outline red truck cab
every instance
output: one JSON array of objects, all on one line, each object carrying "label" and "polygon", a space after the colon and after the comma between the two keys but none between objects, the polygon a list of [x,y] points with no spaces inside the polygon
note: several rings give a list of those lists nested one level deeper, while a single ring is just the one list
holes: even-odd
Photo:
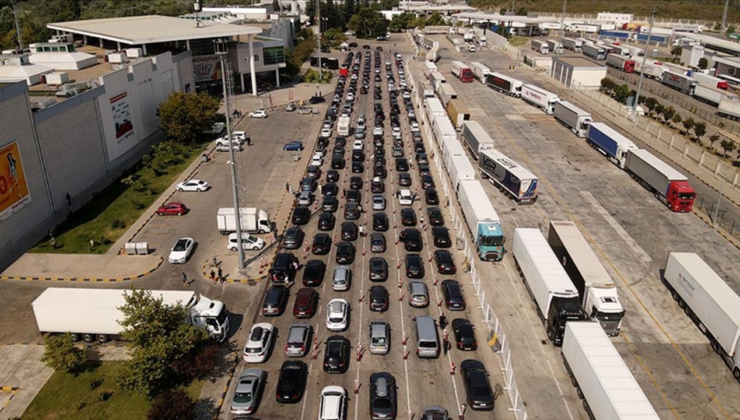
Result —
[{"label": "red truck cab", "polygon": [[463,68],[460,75],[460,80],[465,83],[473,82],[474,80],[474,76],[471,68]]},{"label": "red truck cab", "polygon": [[667,205],[673,212],[691,212],[696,195],[696,194],[694,189],[690,186],[688,181],[679,181],[675,180],[670,182],[666,196]]},{"label": "red truck cab", "polygon": [[631,60],[625,60],[624,63],[624,72],[629,73],[634,73],[636,64],[635,61]]}]

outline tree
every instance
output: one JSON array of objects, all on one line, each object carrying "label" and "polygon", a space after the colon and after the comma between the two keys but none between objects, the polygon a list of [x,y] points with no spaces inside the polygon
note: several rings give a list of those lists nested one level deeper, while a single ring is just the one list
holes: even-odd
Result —
[{"label": "tree", "polygon": [[708,67],[708,60],[705,58],[703,57],[699,59],[697,66],[698,67],[701,69],[706,70]]},{"label": "tree", "polygon": [[414,15],[407,12],[405,12],[397,15],[394,15],[389,25],[389,30],[392,32],[398,32],[415,27],[414,23],[416,19]]},{"label": "tree", "polygon": [[160,126],[170,139],[185,144],[193,143],[201,133],[212,126],[216,122],[220,101],[204,92],[196,93],[173,92],[158,108],[158,114],[160,118]]},{"label": "tree", "polygon": [[343,9],[343,20],[345,25],[348,23],[351,18],[355,13],[356,9],[355,1],[353,0],[344,0]]},{"label": "tree", "polygon": [[614,89],[614,99],[619,102],[621,103],[625,103],[629,93],[629,87],[627,84],[623,84],[618,86]]},{"label": "tree", "polygon": [[675,113],[671,119],[672,125],[674,126],[678,124],[683,120],[682,116],[678,113]]},{"label": "tree", "polygon": [[173,365],[180,359],[191,353],[197,346],[207,340],[207,333],[204,328],[194,326],[184,322],[188,315],[188,309],[180,305],[166,305],[161,298],[152,297],[151,291],[131,289],[125,296],[125,304],[119,309],[125,317],[120,323],[123,328],[122,338],[131,343],[131,359],[125,362],[120,372],[119,385],[123,388],[143,393],[152,396],[175,385],[178,379]]},{"label": "tree", "polygon": [[734,25],[729,25],[727,28],[726,33],[725,31],[726,36],[728,36],[735,33],[736,31],[736,29]]},{"label": "tree", "polygon": [[49,337],[45,343],[45,350],[41,360],[54,370],[59,371],[65,371],[69,373],[76,373],[83,364],[87,361],[84,350],[77,347],[74,343],[73,337],[69,332],[61,335]]},{"label": "tree", "polygon": [[689,134],[696,124],[692,117],[687,119],[682,122],[682,123],[686,131],[686,134],[689,135]]},{"label": "tree", "polygon": [[381,14],[368,7],[362,7],[358,13],[352,16],[347,26],[355,33],[356,38],[371,38],[386,34],[387,29],[387,22]]},{"label": "tree", "polygon": [[722,140],[721,143],[721,147],[723,148],[724,154],[723,152],[723,157],[727,157],[727,154],[732,152],[736,148],[736,144],[733,141],[729,140]]},{"label": "tree", "polygon": [[443,26],[447,24],[444,18],[440,13],[435,11],[435,12],[426,19],[426,26]]},{"label": "tree", "polygon": [[697,141],[700,141],[702,136],[703,137],[706,133],[706,123],[704,122],[698,122],[700,123],[695,123],[694,128],[694,134]]},{"label": "tree", "polygon": [[715,133],[709,137],[710,144],[710,148],[713,148],[713,144],[718,140],[720,139],[720,137],[719,135]]},{"label": "tree", "polygon": [[280,5],[278,0],[273,0],[272,5],[274,13],[280,13],[281,10]]},{"label": "tree", "polygon": [[644,95],[641,99],[642,101],[642,105],[646,108],[648,109],[649,114],[651,114],[654,112],[655,108],[658,103],[656,99],[652,97],[644,97]]},{"label": "tree", "polygon": [[309,22],[312,26],[316,24],[315,19],[316,21],[317,11],[317,0],[307,0],[305,13],[308,17],[309,18]]},{"label": "tree", "polygon": [[677,45],[677,46],[672,47],[671,51],[670,52],[673,57],[677,58],[681,56],[682,52],[682,47]]},{"label": "tree", "polygon": [[158,420],[162,419],[175,420],[188,420],[196,418],[196,402],[189,397],[182,389],[174,391],[167,391],[157,396],[154,401],[147,415],[147,420]]},{"label": "tree", "polygon": [[662,110],[663,119],[665,124],[668,125],[669,123],[676,114],[676,110],[672,107],[674,106],[670,106],[668,107],[664,107],[663,112]]}]

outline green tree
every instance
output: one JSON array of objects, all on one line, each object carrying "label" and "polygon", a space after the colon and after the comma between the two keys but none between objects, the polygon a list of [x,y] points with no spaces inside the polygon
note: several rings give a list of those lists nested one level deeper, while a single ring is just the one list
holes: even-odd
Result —
[{"label": "green tree", "polygon": [[694,134],[697,141],[701,141],[701,137],[703,137],[706,133],[706,123],[704,122],[699,122],[694,124]]},{"label": "green tree", "polygon": [[683,127],[685,128],[687,136],[688,134],[689,136],[692,129],[693,129],[696,123],[694,119],[692,118],[688,118],[682,122]]},{"label": "green tree", "polygon": [[657,100],[655,98],[651,97],[643,97],[645,96],[641,97],[641,102],[643,106],[647,109],[649,114],[652,115],[653,112],[657,104]]},{"label": "green tree", "polygon": [[726,158],[728,153],[730,153],[735,150],[736,146],[736,145],[733,141],[729,140],[722,140],[721,142],[721,146],[723,149],[723,157],[725,157]]},{"label": "green tree", "polygon": [[414,15],[407,12],[405,12],[397,15],[394,15],[389,25],[389,30],[392,32],[398,32],[415,27],[414,23],[416,19]]},{"label": "green tree", "polygon": [[273,0],[272,5],[274,13],[279,14],[281,10],[280,5],[278,0]]},{"label": "green tree", "polygon": [[426,19],[426,26],[443,26],[447,24],[444,18],[440,13],[435,11]]},{"label": "green tree", "polygon": [[672,125],[673,126],[680,124],[683,119],[681,115],[679,113],[675,113],[671,119]]},{"label": "green tree", "polygon": [[356,37],[364,39],[376,37],[385,34],[387,27],[387,22],[381,14],[368,7],[362,7],[358,13],[352,16],[348,24],[349,28],[354,32]]},{"label": "green tree", "polygon": [[734,25],[729,25],[724,33],[728,36],[736,32],[736,29]]},{"label": "green tree", "polygon": [[166,391],[156,397],[147,415],[147,420],[159,420],[163,419],[174,420],[190,420],[196,417],[196,402],[189,397],[182,389],[172,391]]},{"label": "green tree", "polygon": [[614,99],[619,102],[621,103],[625,103],[630,91],[629,87],[627,84],[623,84],[618,86],[614,89]]},{"label": "green tree", "polygon": [[355,14],[356,10],[355,0],[344,0],[343,9],[343,21],[345,25],[348,23],[352,16],[353,15]]},{"label": "green tree", "polygon": [[708,67],[708,60],[705,58],[703,57],[699,59],[697,66],[698,67],[701,69],[706,70]]},{"label": "green tree", "polygon": [[71,333],[66,333],[61,335],[49,337],[45,343],[45,350],[41,360],[54,370],[61,371],[65,371],[69,373],[76,373],[83,364],[87,361],[84,350],[76,346]]},{"label": "green tree", "polygon": [[710,148],[713,148],[713,144],[718,140],[720,139],[720,137],[719,135],[715,133],[709,137],[710,144]]},{"label": "green tree", "polygon": [[170,139],[185,144],[193,143],[203,130],[210,128],[217,119],[217,112],[219,108],[220,101],[204,92],[196,93],[173,92],[158,108],[158,114],[160,118],[160,126]]},{"label": "green tree", "polygon": [[676,111],[673,106],[664,107],[664,108],[662,112],[663,120],[666,125],[670,125],[670,122],[676,113]]},{"label": "green tree", "polygon": [[312,26],[316,24],[317,8],[317,0],[307,0],[305,13],[308,17],[309,18],[309,22]]},{"label": "green tree", "polygon": [[672,48],[670,52],[673,57],[677,58],[681,56],[683,48],[682,47],[677,45],[677,46],[672,47]]},{"label": "green tree", "polygon": [[347,36],[344,34],[340,28],[331,28],[322,34],[322,45],[328,44],[332,47],[337,48],[344,42],[347,40]]}]

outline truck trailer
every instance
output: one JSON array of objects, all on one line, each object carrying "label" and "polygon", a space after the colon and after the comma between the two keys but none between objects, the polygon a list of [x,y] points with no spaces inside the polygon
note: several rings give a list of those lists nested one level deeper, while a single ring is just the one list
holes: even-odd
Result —
[{"label": "truck trailer", "polygon": [[455,90],[451,84],[445,83],[441,83],[436,91],[445,109],[448,105],[450,101],[457,98],[457,94]]},{"label": "truck trailer", "polygon": [[583,45],[582,48],[583,54],[593,59],[598,60],[606,60],[607,50],[601,46],[589,45]]},{"label": "truck trailer", "polygon": [[722,99],[718,106],[718,110],[717,115],[726,118],[737,121],[740,120],[740,102],[734,100]]},{"label": "truck trailer", "polygon": [[546,43],[547,41],[549,51],[555,54],[559,55],[563,53],[563,48],[562,44],[558,41],[553,39],[547,39]]},{"label": "truck trailer", "polygon": [[663,72],[661,79],[661,83],[688,95],[692,96],[695,88],[697,84],[698,84],[696,80],[691,77],[681,74],[676,73],[668,70]]},{"label": "truck trailer", "polygon": [[487,37],[481,33],[482,34],[479,34],[477,39],[478,45],[482,48],[487,46]]},{"label": "truck trailer", "polygon": [[438,71],[438,70],[437,66],[433,63],[429,61],[425,61],[424,64],[424,73],[427,78],[430,79],[431,73],[434,72]]},{"label": "truck trailer", "polygon": [[438,93],[440,88],[440,85],[446,83],[446,78],[438,71],[431,71],[429,79],[436,92]]},{"label": "truck trailer", "polygon": [[633,73],[635,70],[635,61],[627,57],[616,54],[608,54],[606,62],[606,65],[617,69],[623,72],[629,73]]},{"label": "truck trailer", "polygon": [[538,178],[525,168],[524,168],[497,150],[492,149],[479,151],[479,168],[483,179],[487,179],[501,191],[514,199],[521,204],[535,203],[538,197],[537,192]]},{"label": "truck trailer", "polygon": [[503,258],[505,251],[504,244],[505,240],[500,219],[496,212],[481,183],[476,180],[461,180],[457,191],[457,195],[463,214],[464,218],[476,245],[479,258],[483,261],[499,261]]},{"label": "truck trailer", "polygon": [[660,418],[622,358],[610,340],[598,325],[588,322],[570,322],[566,325],[562,354],[566,369],[571,376],[573,385],[578,389],[577,395],[585,400],[583,405],[590,418],[598,420],[618,420],[622,419],[659,420]]},{"label": "truck trailer", "polygon": [[[240,227],[242,232],[259,233],[268,233],[272,231],[272,225],[267,212],[253,207],[247,208],[240,208]],[[217,226],[220,233],[224,235],[236,232],[236,214],[233,207],[219,208],[217,214]]]},{"label": "truck trailer", "polygon": [[444,156],[444,143],[445,139],[450,138],[457,141],[457,134],[455,129],[449,119],[445,114],[441,116],[434,116],[432,120],[432,128],[435,138],[440,149],[442,150]]},{"label": "truck trailer", "polygon": [[543,110],[548,114],[553,114],[554,107],[555,103],[559,101],[559,99],[557,95],[541,88],[530,84],[523,84],[522,89],[521,98],[525,101]]},{"label": "truck trailer", "polygon": [[471,62],[470,66],[473,72],[474,77],[482,83],[486,84],[486,79],[489,73],[490,73],[490,69],[486,66],[481,63],[477,62]]},{"label": "truck trailer", "polygon": [[548,339],[556,346],[562,345],[566,323],[577,321],[584,321],[589,319],[581,306],[578,292],[540,231],[535,228],[515,228],[512,249],[517,268],[522,276],[529,293],[538,308],[538,314],[544,322]]},{"label": "truck trailer", "polygon": [[610,161],[624,170],[628,152],[638,148],[634,143],[614,130],[604,123],[596,122],[592,122],[589,126],[587,137],[587,143],[596,149],[605,156]]},{"label": "truck trailer", "polygon": [[662,78],[662,74],[664,70],[662,62],[658,61],[650,60],[643,65],[641,60],[636,60],[635,73],[644,73],[644,76],[652,79],[660,81]]},{"label": "truck trailer", "polygon": [[454,76],[458,78],[461,82],[466,83],[473,82],[474,78],[473,70],[467,65],[460,61],[453,61],[451,64],[451,71]]},{"label": "truck trailer", "polygon": [[[39,332],[43,334],[56,334],[71,333],[74,341],[82,340],[86,342],[105,342],[119,339],[123,329],[119,322],[125,320],[125,315],[118,309],[125,305],[125,295],[130,291],[126,289],[55,288],[51,286],[32,302],[32,308]],[[151,290],[152,296],[167,305],[183,305],[188,313],[185,321],[192,325],[206,329],[210,337],[221,342],[226,338],[229,330],[229,321],[225,305],[221,301],[211,300],[192,291]]]},{"label": "truck trailer", "polygon": [[577,137],[585,138],[588,132],[588,128],[592,121],[590,113],[584,111],[567,101],[559,101],[555,103],[553,112],[554,117],[573,132]]},{"label": "truck trailer", "polygon": [[567,38],[567,37],[562,39],[562,44],[563,48],[573,51],[577,53],[581,53],[582,51],[582,42],[579,40],[572,38]]},{"label": "truck trailer", "polygon": [[478,160],[481,151],[490,150],[494,150],[494,141],[477,121],[464,121],[462,128],[462,136],[463,142],[469,149],[476,160]]},{"label": "truck trailer", "polygon": [[452,159],[456,156],[463,157],[467,158],[463,147],[459,141],[455,136],[444,136],[441,142],[442,156],[443,162],[448,170],[452,165]]},{"label": "truck trailer", "polygon": [[464,123],[470,119],[470,112],[461,100],[453,99],[448,102],[447,107],[447,112],[449,117],[456,129],[460,129]]},{"label": "truck trailer", "polygon": [[702,333],[707,336],[712,348],[725,362],[736,380],[740,381],[740,311],[740,298],[714,270],[700,257],[694,253],[685,253],[671,252],[668,257],[662,280],[679,306],[697,325]]},{"label": "truck trailer", "polygon": [[486,80],[486,84],[491,88],[510,96],[519,97],[521,96],[523,82],[517,79],[495,72],[487,75]]},{"label": "truck trailer", "polygon": [[435,116],[439,116],[446,117],[446,110],[444,106],[440,100],[436,97],[426,98],[426,111],[427,117],[432,124]]},{"label": "truck trailer", "polygon": [[719,103],[723,100],[734,101],[738,101],[739,99],[737,95],[726,90],[722,90],[714,87],[706,86],[700,84],[695,86],[694,92],[693,94],[694,98],[701,101],[714,106],[719,106]]},{"label": "truck trailer", "polygon": [[532,40],[531,45],[531,49],[541,54],[545,55],[549,53],[549,48],[548,44],[546,40]]},{"label": "truck trailer", "polygon": [[632,149],[628,151],[624,169],[636,180],[674,212],[690,212],[693,206],[696,193],[689,184],[688,178],[646,150],[640,149]]},{"label": "truck trailer", "polygon": [[460,181],[467,180],[475,180],[476,176],[476,169],[464,153],[462,156],[456,155],[451,156],[450,161],[450,165],[447,166],[447,171],[450,177],[451,183],[454,189],[458,188]]},{"label": "truck trailer", "polygon": [[598,322],[608,336],[618,336],[625,312],[618,297],[618,292],[615,284],[598,259],[574,222],[570,221],[551,221],[548,233],[548,243],[578,291],[583,309],[591,316],[591,320]]},{"label": "truck trailer", "polygon": [[729,85],[726,80],[721,79],[710,75],[699,72],[693,72],[689,75],[697,81],[699,86],[723,90],[729,90]]}]

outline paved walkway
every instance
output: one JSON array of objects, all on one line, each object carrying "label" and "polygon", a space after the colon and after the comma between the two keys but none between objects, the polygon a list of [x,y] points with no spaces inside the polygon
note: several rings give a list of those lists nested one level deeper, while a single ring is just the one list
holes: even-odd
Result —
[{"label": "paved walkway", "polygon": [[149,255],[143,256],[129,256],[49,254],[26,253],[12,265],[1,274],[0,280],[31,280],[64,281],[95,282],[113,282],[134,280],[149,274],[155,270],[162,264],[163,260],[160,256]]}]

